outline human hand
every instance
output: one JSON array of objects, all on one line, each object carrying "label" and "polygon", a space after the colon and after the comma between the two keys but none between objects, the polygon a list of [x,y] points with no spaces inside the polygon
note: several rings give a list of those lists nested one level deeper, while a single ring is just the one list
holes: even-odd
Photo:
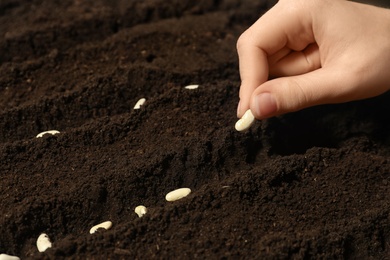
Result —
[{"label": "human hand", "polygon": [[[237,111],[237,115],[240,119],[249,107],[257,119],[263,119],[321,104],[339,103],[368,98],[381,94],[390,89],[390,10],[363,4],[341,0],[280,0],[275,6],[266,13],[247,30],[240,37],[237,43],[241,79],[240,96],[240,102]],[[269,75],[272,79],[268,80]]]}]

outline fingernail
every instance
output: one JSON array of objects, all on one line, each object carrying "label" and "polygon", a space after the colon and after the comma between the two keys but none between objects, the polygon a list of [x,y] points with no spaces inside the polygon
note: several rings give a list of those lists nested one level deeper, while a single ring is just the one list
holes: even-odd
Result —
[{"label": "fingernail", "polygon": [[241,112],[241,101],[239,101],[237,108],[237,117],[240,118]]},{"label": "fingernail", "polygon": [[261,117],[263,118],[267,117],[276,112],[277,108],[276,101],[273,95],[269,93],[262,93],[258,95],[255,98],[254,102],[255,102],[254,106],[255,112],[257,117]]}]

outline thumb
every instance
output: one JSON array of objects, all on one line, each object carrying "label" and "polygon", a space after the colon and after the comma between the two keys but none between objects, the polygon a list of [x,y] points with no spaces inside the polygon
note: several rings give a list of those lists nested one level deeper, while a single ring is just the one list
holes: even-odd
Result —
[{"label": "thumb", "polygon": [[266,82],[259,86],[253,93],[251,97],[250,106],[252,112],[257,119],[263,119],[283,114],[300,110],[314,105],[333,103],[340,103],[365,97],[365,93],[358,93],[361,91],[354,91],[358,84],[355,78],[350,73],[340,72],[342,70],[327,70],[322,68],[305,74],[295,76],[278,78]]}]

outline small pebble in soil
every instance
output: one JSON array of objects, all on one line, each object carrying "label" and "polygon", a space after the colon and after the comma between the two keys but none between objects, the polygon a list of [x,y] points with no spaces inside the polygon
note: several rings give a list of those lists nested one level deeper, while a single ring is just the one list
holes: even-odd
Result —
[{"label": "small pebble in soil", "polygon": [[143,104],[145,103],[146,99],[144,98],[140,98],[142,99],[138,100],[134,107],[134,109],[140,109]]},{"label": "small pebble in soil", "polygon": [[107,230],[111,228],[112,226],[112,222],[110,221],[106,221],[104,222],[94,226],[90,229],[90,234],[92,234],[96,232],[99,228],[103,228]]},{"label": "small pebble in soil", "polygon": [[200,86],[198,85],[189,85],[185,86],[185,89],[194,90],[192,89],[196,89]]},{"label": "small pebble in soil", "polygon": [[147,213],[147,208],[145,206],[141,205],[140,205],[135,208],[135,212],[140,218]]},{"label": "small pebble in soil", "polygon": [[167,201],[175,201],[183,198],[187,196],[191,193],[191,189],[187,188],[181,188],[174,190],[166,194],[166,197],[165,197]]},{"label": "small pebble in soil", "polygon": [[20,260],[20,258],[16,256],[13,256],[5,254],[0,254],[0,260]]},{"label": "small pebble in soil", "polygon": [[235,125],[235,129],[238,131],[244,131],[250,128],[250,126],[254,123],[255,119],[253,114],[252,113],[250,109],[245,112],[245,113],[242,117],[242,118],[237,121]]},{"label": "small pebble in soil", "polygon": [[60,132],[56,130],[50,130],[48,131],[42,132],[37,135],[36,138],[44,137],[42,136],[46,134],[56,135],[54,134],[59,134]]},{"label": "small pebble in soil", "polygon": [[52,244],[47,234],[43,233],[38,237],[36,244],[37,247],[39,252],[43,252],[47,250],[47,249],[52,247]]}]

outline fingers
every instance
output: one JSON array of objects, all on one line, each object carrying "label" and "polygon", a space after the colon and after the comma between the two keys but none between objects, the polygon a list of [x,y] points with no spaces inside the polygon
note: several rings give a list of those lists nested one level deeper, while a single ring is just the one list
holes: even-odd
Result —
[{"label": "fingers", "polygon": [[321,68],[321,63],[319,51],[317,44],[310,44],[307,48],[300,52],[289,52],[283,51],[287,54],[283,57],[279,57],[279,60],[274,60],[274,56],[269,58],[269,72],[272,77],[291,76],[302,74]]},{"label": "fingers", "polygon": [[[279,2],[240,37],[237,47],[239,56],[240,73],[242,81],[240,91],[240,103],[237,114],[240,118],[249,107],[256,119],[262,119],[303,109],[314,105],[345,102],[372,97],[380,94],[388,90],[388,45],[388,23],[381,23],[389,16],[379,9],[347,1],[339,1],[279,0]],[[273,76],[282,77],[267,81],[269,72]],[[365,19],[356,19],[357,16]]]},{"label": "fingers", "polygon": [[288,55],[293,51],[291,49],[287,47],[283,47],[283,48],[272,55],[269,55],[268,58],[268,62],[269,66],[271,66],[275,64]]},{"label": "fingers", "polygon": [[[237,116],[241,117],[245,111],[249,108],[250,102],[250,98],[254,90],[259,86],[268,80],[269,72],[269,65],[268,58],[272,56],[275,61],[287,55],[289,50],[300,51],[304,50],[308,45],[314,42],[314,37],[311,28],[311,16],[306,14],[305,11],[298,8],[290,8],[294,3],[289,5],[287,9],[285,5],[278,3],[245,32],[240,37],[237,43],[241,81],[240,92],[240,102],[237,111]],[[280,72],[280,66],[276,65],[271,68],[276,70],[276,73]],[[293,63],[292,61],[282,59],[280,62]],[[302,60],[303,57],[295,57],[291,60]]]},{"label": "fingers", "polygon": [[241,81],[240,93],[239,94],[240,98],[240,102],[237,109],[237,115],[240,119],[242,116],[244,111],[248,110],[250,97],[255,89],[257,87],[268,79],[268,67],[267,56],[264,51],[257,47],[252,45],[242,47],[238,47],[239,58],[240,56],[239,62]]},{"label": "fingers", "polygon": [[357,98],[354,92],[356,85],[356,81],[354,76],[347,73],[342,73],[343,69],[333,69],[331,70],[322,68],[299,76],[284,77],[268,81],[258,87],[252,94],[250,104],[250,108],[257,119],[262,119],[303,109],[312,106],[329,103],[338,103],[353,100]]}]

